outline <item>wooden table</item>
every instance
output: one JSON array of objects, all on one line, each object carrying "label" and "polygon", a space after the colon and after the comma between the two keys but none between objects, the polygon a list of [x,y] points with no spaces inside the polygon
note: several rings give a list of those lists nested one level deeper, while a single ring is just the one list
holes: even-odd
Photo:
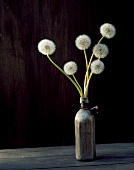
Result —
[{"label": "wooden table", "polygon": [[96,144],[96,159],[93,161],[84,162],[78,161],[75,158],[75,147],[73,146],[66,146],[50,147],[30,148],[8,149],[1,149],[0,152],[0,170],[77,170],[130,170],[134,170],[134,143],[115,143],[111,144]]}]

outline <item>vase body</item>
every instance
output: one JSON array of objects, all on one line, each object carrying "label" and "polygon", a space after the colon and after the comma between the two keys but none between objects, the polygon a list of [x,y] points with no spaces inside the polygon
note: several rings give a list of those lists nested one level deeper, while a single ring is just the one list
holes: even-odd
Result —
[{"label": "vase body", "polygon": [[94,160],[96,156],[96,152],[95,135],[95,117],[87,107],[83,107],[83,102],[82,104],[82,108],[76,113],[75,120],[75,151],[76,159],[82,161]]}]

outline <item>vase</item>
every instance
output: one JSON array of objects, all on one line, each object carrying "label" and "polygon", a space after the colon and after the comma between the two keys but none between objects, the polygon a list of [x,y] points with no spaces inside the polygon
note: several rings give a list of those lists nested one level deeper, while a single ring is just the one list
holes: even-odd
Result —
[{"label": "vase", "polygon": [[[88,102],[89,104],[88,98],[80,98],[80,101],[81,107],[77,113],[76,112],[75,121],[75,152],[76,160],[83,161],[94,160],[96,156],[96,151],[95,134],[95,117],[92,113],[91,109],[88,108]],[[96,108],[95,106],[94,108]]]}]

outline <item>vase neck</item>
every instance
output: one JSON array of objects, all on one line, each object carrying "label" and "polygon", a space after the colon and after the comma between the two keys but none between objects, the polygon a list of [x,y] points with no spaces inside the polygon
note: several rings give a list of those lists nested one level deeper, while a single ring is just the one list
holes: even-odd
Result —
[{"label": "vase neck", "polygon": [[80,97],[81,110],[82,109],[88,109],[88,104],[89,102],[88,97],[84,98],[85,97]]}]

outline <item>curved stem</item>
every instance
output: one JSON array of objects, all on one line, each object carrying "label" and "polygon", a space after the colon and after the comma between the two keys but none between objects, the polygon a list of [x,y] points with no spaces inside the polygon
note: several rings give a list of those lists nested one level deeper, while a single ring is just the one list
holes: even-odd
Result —
[{"label": "curved stem", "polygon": [[73,77],[75,81],[79,87],[81,91],[81,97],[83,97],[83,93],[82,89],[75,76],[73,74]]},{"label": "curved stem", "polygon": [[[89,69],[94,55],[92,52],[92,54],[89,61],[88,66],[85,67],[87,68],[86,71],[84,82],[84,92],[86,87],[87,82],[87,78],[89,73]],[[98,44],[103,40],[104,36],[102,36],[98,42],[97,44]]]},{"label": "curved stem", "polygon": [[47,55],[48,58],[53,65],[61,72],[71,81],[78,91],[81,97],[81,91],[77,84],[77,82],[76,84],[74,80],[73,82],[73,79],[64,72],[55,62],[51,59],[49,55]]},{"label": "curved stem", "polygon": [[97,44],[99,44],[102,40],[104,37],[103,35],[98,42]]}]

